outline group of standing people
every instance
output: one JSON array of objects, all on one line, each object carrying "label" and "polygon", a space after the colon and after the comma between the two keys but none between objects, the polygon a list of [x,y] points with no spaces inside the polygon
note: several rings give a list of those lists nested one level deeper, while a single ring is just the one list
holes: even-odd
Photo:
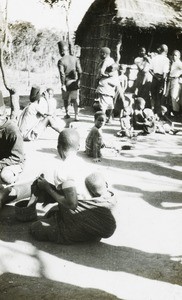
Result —
[{"label": "group of standing people", "polygon": [[[139,52],[139,56],[135,58],[134,63],[137,67],[137,77],[132,88],[133,96],[134,99],[138,97],[145,99],[145,108],[150,108],[159,119],[163,116],[162,107],[166,106],[168,115],[174,116],[182,113],[182,64],[180,52],[179,50],[174,50],[170,58],[168,58],[168,46],[162,43],[155,53],[147,54],[146,49],[142,46]],[[125,96],[128,86],[128,79],[126,75],[126,65],[121,64],[121,65],[115,63],[114,59],[110,56],[111,52],[107,46],[100,49],[100,61],[97,73],[96,98],[94,104],[94,108],[97,110],[102,110],[106,115],[106,123],[110,123],[114,107],[120,114],[125,106]]]},{"label": "group of standing people", "polygon": [[146,106],[153,109],[155,114],[157,114],[160,118],[161,114],[161,106],[164,105],[167,107],[169,114],[174,115],[179,115],[182,111],[182,66],[181,55],[179,50],[174,50],[170,58],[168,56],[168,45],[163,44],[157,49],[156,53],[147,54],[146,49],[143,47],[140,48],[139,55],[134,61],[138,69],[138,73],[137,78],[135,84],[135,92],[137,96],[144,98],[146,102]]}]

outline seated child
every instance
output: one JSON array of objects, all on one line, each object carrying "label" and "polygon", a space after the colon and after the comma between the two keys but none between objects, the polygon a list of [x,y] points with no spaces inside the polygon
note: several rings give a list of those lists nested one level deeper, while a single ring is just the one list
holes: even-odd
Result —
[{"label": "seated child", "polygon": [[56,116],[57,101],[56,100],[54,97],[54,90],[51,88],[47,88],[43,94],[43,96],[47,99],[48,107],[48,111],[45,115],[44,113],[44,116]]},{"label": "seated child", "polygon": [[145,124],[143,128],[144,132],[148,134],[155,132],[156,128],[155,117],[153,112],[152,109],[148,108],[146,108],[143,110],[143,114],[145,119]]},{"label": "seated child", "polygon": [[141,133],[147,133],[145,134],[151,133],[155,131],[155,124],[154,120],[155,120],[153,113],[151,109],[146,109],[144,112],[145,106],[145,101],[143,98],[139,97],[135,99],[134,107],[133,120],[133,124],[134,130],[141,131]]},{"label": "seated child", "polygon": [[125,98],[124,105],[124,106],[121,110],[120,117],[120,121],[121,129],[118,133],[117,131],[117,136],[122,137],[124,136],[131,137],[133,136],[132,130],[133,132],[132,122],[133,110],[131,104],[131,102],[129,98]]},{"label": "seated child", "polygon": [[104,126],[105,122],[105,114],[103,111],[99,111],[95,113],[94,117],[95,125],[93,126],[86,139],[85,147],[85,151],[88,156],[93,157],[95,162],[97,162],[101,160],[101,147],[102,149],[105,145],[103,140],[102,131],[102,127]]},{"label": "seated child", "polygon": [[105,179],[102,173],[98,172],[94,172],[90,174],[85,178],[85,184],[93,200],[95,199],[96,202],[98,206],[108,208],[112,210],[114,207],[116,203],[116,198],[114,197],[114,193],[110,190],[108,184]]},{"label": "seated child", "polygon": [[170,119],[168,119],[167,115],[166,117],[167,112],[167,108],[165,106],[161,106],[161,114],[160,119],[157,115],[156,120],[156,131],[157,133],[166,134],[166,133],[175,134],[174,130],[173,130],[171,125],[172,123]]}]

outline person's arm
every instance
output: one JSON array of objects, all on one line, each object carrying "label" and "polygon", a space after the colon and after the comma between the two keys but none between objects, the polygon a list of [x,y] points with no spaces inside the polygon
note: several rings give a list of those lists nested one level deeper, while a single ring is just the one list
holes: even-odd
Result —
[{"label": "person's arm", "polygon": [[125,92],[128,86],[128,79],[126,75],[124,75],[124,85],[123,88]]},{"label": "person's arm", "polygon": [[141,126],[145,125],[145,118],[141,115],[143,114],[138,114],[134,113],[133,116],[133,120],[135,125]]},{"label": "person's arm", "polygon": [[[51,184],[45,179],[43,173],[37,180],[37,184],[40,190],[44,190],[47,193],[58,203],[69,209],[73,209],[72,210],[76,209],[77,205],[77,196],[76,189],[74,183],[74,181],[70,180],[63,183],[58,188],[58,189],[53,188]],[[61,192],[60,194],[61,188],[64,195],[64,197]]]},{"label": "person's arm", "polygon": [[170,61],[168,60],[164,66],[163,71],[163,80],[166,81],[167,80],[167,76],[170,70]]},{"label": "person's arm", "polygon": [[[113,76],[113,74],[112,74],[113,72],[106,72],[106,70],[108,67],[108,59],[105,59],[102,64],[100,70],[100,78],[105,78],[103,77],[107,78]],[[110,58],[109,65],[111,65],[115,63],[113,59]]]},{"label": "person's arm", "polygon": [[101,155],[101,151],[100,153],[101,147],[102,149],[105,145],[103,141],[102,135],[101,135],[99,131],[95,131],[93,138],[93,157],[95,162],[100,161]]},{"label": "person's arm", "polygon": [[77,58],[76,63],[76,69],[78,77],[78,80],[80,80],[82,74],[82,70],[81,65],[79,58]]},{"label": "person's arm", "polygon": [[36,107],[35,108],[37,112],[37,115],[42,117],[46,117],[46,115],[48,111],[48,105],[46,97],[44,96],[45,95],[41,96],[39,100],[36,104]]},{"label": "person's arm", "polygon": [[59,60],[58,63],[58,68],[60,77],[61,85],[62,90],[66,91],[66,86],[65,82],[66,84],[66,79],[64,65],[63,65],[61,60]]}]

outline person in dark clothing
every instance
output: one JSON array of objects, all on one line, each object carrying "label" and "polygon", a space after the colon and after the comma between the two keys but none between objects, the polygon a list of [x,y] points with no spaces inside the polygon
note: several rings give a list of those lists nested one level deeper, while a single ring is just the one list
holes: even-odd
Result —
[{"label": "person in dark clothing", "polygon": [[0,184],[12,184],[17,180],[19,175],[23,170],[24,163],[25,159],[23,147],[23,139],[19,130],[16,124],[12,121],[8,119],[6,115],[6,111],[2,94],[0,90]]},{"label": "person in dark clothing", "polygon": [[67,45],[64,41],[60,41],[59,43],[58,41],[58,46],[61,57],[61,58],[58,62],[58,68],[60,76],[61,83],[62,89],[62,96],[63,98],[66,115],[65,116],[66,119],[70,118],[68,111],[68,110],[70,103],[72,103],[74,108],[75,117],[75,121],[79,120],[78,116],[79,94],[79,87],[80,79],[82,72],[82,70],[79,58],[75,56],[69,54],[69,50]]}]

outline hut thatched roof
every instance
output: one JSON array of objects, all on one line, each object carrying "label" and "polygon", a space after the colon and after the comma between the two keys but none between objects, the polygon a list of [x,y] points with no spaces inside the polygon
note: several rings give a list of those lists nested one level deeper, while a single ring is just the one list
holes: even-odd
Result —
[{"label": "hut thatched roof", "polygon": [[123,28],[128,27],[137,27],[142,29],[146,29],[152,30],[158,27],[165,28],[165,29],[170,28],[182,29],[182,9],[181,0],[95,0],[90,7],[86,13],[77,29],[77,36],[79,41],[81,41],[85,31],[86,27],[89,28],[89,23],[92,22],[92,16],[96,15],[99,17],[105,13],[106,14],[113,15],[112,22],[119,25]]},{"label": "hut thatched roof", "polygon": [[173,7],[172,6],[172,1],[159,0],[115,0],[116,10],[116,19],[115,17],[116,22],[124,26],[131,24],[141,27],[147,28],[148,27],[162,26],[163,27],[177,27],[182,28],[182,19],[179,12],[173,8],[176,8],[177,8],[177,2],[176,5],[173,1]]}]

